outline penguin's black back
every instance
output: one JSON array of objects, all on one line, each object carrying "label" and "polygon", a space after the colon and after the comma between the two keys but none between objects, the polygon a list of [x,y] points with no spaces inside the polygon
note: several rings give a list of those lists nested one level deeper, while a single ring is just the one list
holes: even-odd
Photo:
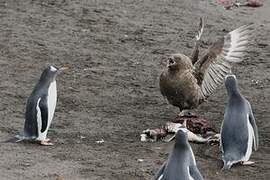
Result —
[{"label": "penguin's black back", "polygon": [[38,135],[37,112],[37,106],[38,100],[43,101],[46,99],[47,99],[48,93],[48,88],[44,87],[41,86],[43,85],[39,82],[34,89],[27,101],[25,116],[24,132],[24,136],[32,138],[36,138]]},{"label": "penguin's black back", "polygon": [[247,149],[248,139],[249,136],[248,131],[248,119],[249,110],[248,101],[242,96],[237,87],[236,79],[230,76],[225,83],[229,96],[228,103],[225,110],[224,119],[222,126],[221,139],[222,137],[222,147],[226,160],[231,161],[238,160],[239,158],[244,156]]},{"label": "penguin's black back", "polygon": [[[47,107],[48,90],[49,87],[51,82],[55,80],[56,72],[56,71],[52,72],[51,70],[51,66],[48,66],[43,72],[41,75],[39,80],[27,101],[25,116],[24,132],[24,136],[30,138],[35,138],[38,136],[37,111],[37,104],[39,99],[41,99],[39,103],[40,107],[46,107],[43,109],[47,110]],[[43,115],[47,116],[47,113],[42,113],[44,114],[40,114],[43,116],[42,119],[43,123],[42,124],[42,129],[43,131],[46,126],[47,118]]]},{"label": "penguin's black back", "polygon": [[201,180],[203,179],[200,173],[197,168],[193,158],[194,158],[192,152],[191,153],[191,148],[188,142],[186,134],[180,130],[179,130],[176,135],[176,142],[173,150],[169,157],[168,161],[166,162],[166,166],[161,168],[162,173],[158,172],[158,174],[163,174],[162,180],[189,180],[191,175],[195,180]]},{"label": "penguin's black back", "polygon": [[248,135],[247,118],[247,112],[245,102],[240,100],[237,103],[235,99],[230,102],[230,100],[224,116],[224,120],[222,128],[222,135],[221,133],[223,150],[226,154],[226,152],[233,152],[237,153],[233,155],[232,154],[228,156],[236,156],[237,157],[232,157],[230,158],[234,159],[238,157],[244,156],[245,153],[247,148]]}]

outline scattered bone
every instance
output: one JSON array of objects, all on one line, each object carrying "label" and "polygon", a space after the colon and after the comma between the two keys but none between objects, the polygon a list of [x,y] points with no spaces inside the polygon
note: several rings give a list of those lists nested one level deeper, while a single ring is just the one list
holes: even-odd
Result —
[{"label": "scattered bone", "polygon": [[161,139],[167,136],[168,132],[167,133],[166,129],[162,128],[157,128],[155,129],[148,129],[144,130],[142,134],[141,135],[141,141],[144,142],[150,141],[151,142],[155,142],[159,139]]},{"label": "scattered bone", "polygon": [[84,136],[80,136],[81,139],[85,139],[87,137]]},{"label": "scattered bone", "polygon": [[[195,134],[188,129],[187,128],[187,132],[188,140],[191,142],[205,143],[208,142],[209,136],[208,138],[204,138],[199,134]],[[169,133],[170,132],[177,134],[175,133],[180,129],[178,128],[185,127],[180,123],[179,123],[167,122],[165,127]],[[174,139],[174,135],[173,138],[170,139],[170,141]],[[186,122],[185,120],[184,122]]]},{"label": "scattered bone", "polygon": [[103,139],[96,141],[97,144],[101,144],[105,142],[104,139]]},{"label": "scattered bone", "polygon": [[[219,142],[220,135],[216,133],[215,129],[214,128],[207,120],[192,114],[188,115],[180,116],[178,116],[172,121],[174,122],[167,122],[164,127],[154,129],[150,129],[144,130],[142,134],[141,135],[141,141],[144,142],[155,142],[161,139],[162,140],[166,142],[169,142],[175,138],[175,135],[177,131],[181,128],[186,127],[187,132],[188,140],[192,142],[202,143],[206,143],[215,144]],[[173,136],[166,140],[164,139],[169,135],[173,135]]]}]

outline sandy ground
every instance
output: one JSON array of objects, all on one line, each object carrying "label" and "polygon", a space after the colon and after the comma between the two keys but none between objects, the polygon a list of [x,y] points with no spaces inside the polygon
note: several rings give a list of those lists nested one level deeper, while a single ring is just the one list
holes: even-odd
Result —
[{"label": "sandy ground", "polygon": [[[198,166],[205,179],[214,180],[231,179],[229,180],[248,179],[267,180],[270,175],[270,117],[268,113],[270,100],[270,74],[269,70],[270,64],[270,2],[266,1],[262,8],[241,8],[228,11],[217,5],[214,0],[208,1],[184,0],[180,1],[150,0],[137,1],[133,0],[91,0],[31,0],[18,1],[12,0],[0,0],[0,65],[1,79],[0,86],[1,96],[0,111],[1,115],[0,134],[1,142],[21,132],[23,125],[26,100],[44,68],[49,64],[60,66],[67,64],[71,65],[72,69],[58,77],[58,90],[59,96],[55,116],[48,136],[52,139],[55,145],[50,148],[28,143],[16,144],[0,143],[0,180],[54,180],[59,176],[66,180],[138,180],[151,179],[170,151],[173,143],[143,143],[139,141],[139,135],[145,128],[158,127],[175,116],[179,109],[168,104],[159,92],[158,79],[168,53],[182,52],[188,55],[191,53],[195,33],[200,16],[206,19],[202,48],[206,48],[216,38],[242,25],[253,22],[257,28],[252,45],[243,61],[233,70],[239,79],[241,92],[251,101],[257,121],[260,137],[260,146],[258,151],[252,154],[251,160],[256,162],[255,166],[233,168],[228,172],[221,172],[222,164],[218,146],[192,144]],[[219,128],[222,120],[227,97],[223,86],[199,108],[199,113],[210,120]],[[105,142],[101,144],[94,143],[102,138]],[[143,158],[143,163],[137,160]]]}]

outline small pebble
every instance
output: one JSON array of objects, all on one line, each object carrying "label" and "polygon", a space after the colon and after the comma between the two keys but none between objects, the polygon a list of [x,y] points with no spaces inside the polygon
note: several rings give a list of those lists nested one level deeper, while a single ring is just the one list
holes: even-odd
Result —
[{"label": "small pebble", "polygon": [[101,144],[105,142],[102,138],[101,140],[95,142],[98,144]]}]

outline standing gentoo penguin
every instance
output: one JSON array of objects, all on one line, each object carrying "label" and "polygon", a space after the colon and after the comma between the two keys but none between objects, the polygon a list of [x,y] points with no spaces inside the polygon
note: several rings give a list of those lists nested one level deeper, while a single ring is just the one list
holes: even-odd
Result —
[{"label": "standing gentoo penguin", "polygon": [[198,48],[204,25],[201,19],[200,28],[196,37],[196,45],[191,58],[181,53],[171,55],[168,59],[167,66],[160,75],[160,82],[159,82],[161,94],[166,97],[169,103],[179,108],[181,113],[184,110],[189,110],[195,108],[214,92],[217,87],[222,84],[224,77],[230,73],[232,64],[240,62],[248,44],[250,36],[252,32],[252,25],[244,25],[230,32],[222,38],[221,38],[211,45],[206,52],[201,58],[198,58],[199,52]]},{"label": "standing gentoo penguin", "polygon": [[230,169],[231,166],[236,163],[241,162],[244,164],[251,164],[255,162],[248,161],[251,155],[252,151],[252,146],[256,151],[258,148],[258,142],[259,144],[258,136],[258,132],[254,116],[251,107],[250,103],[242,96],[238,89],[236,77],[233,75],[228,75],[225,80],[225,84],[229,98],[228,103],[225,110],[224,119],[221,128],[221,143],[222,157],[224,164],[223,169]]},{"label": "standing gentoo penguin", "polygon": [[25,116],[24,132],[22,136],[18,135],[19,141],[24,140],[35,140],[40,141],[40,145],[53,145],[47,137],[47,133],[52,121],[55,110],[57,98],[56,75],[62,70],[67,69],[64,67],[59,69],[53,66],[48,66],[43,72],[39,80],[27,101]]},{"label": "standing gentoo penguin", "polygon": [[188,144],[187,134],[185,134],[189,131],[185,128],[179,128],[179,129],[176,134],[176,138],[175,143],[173,150],[169,156],[168,160],[164,163],[153,179],[154,180],[203,180],[203,178],[198,169],[196,165],[196,163],[194,155],[191,147],[189,143]]}]

